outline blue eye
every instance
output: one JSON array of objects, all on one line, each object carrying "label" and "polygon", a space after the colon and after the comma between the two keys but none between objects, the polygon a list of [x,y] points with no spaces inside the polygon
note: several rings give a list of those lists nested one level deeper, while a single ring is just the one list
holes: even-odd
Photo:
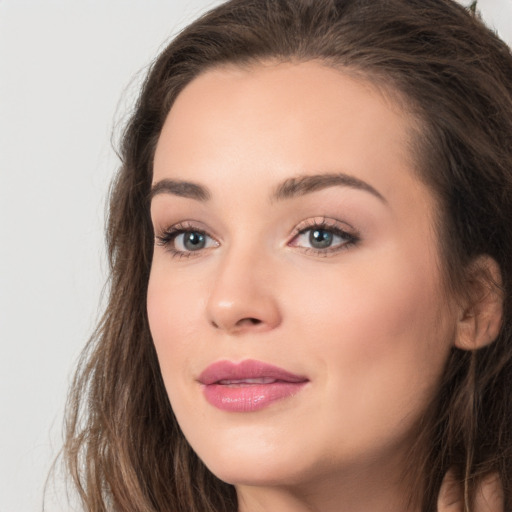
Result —
[{"label": "blue eye", "polygon": [[358,237],[343,230],[338,227],[321,224],[316,224],[299,231],[292,241],[291,246],[298,247],[322,255],[341,250],[357,242]]},{"label": "blue eye", "polygon": [[165,247],[173,256],[190,256],[192,253],[218,246],[218,242],[201,230],[186,227],[176,226],[167,230],[161,235],[156,237],[158,245]]},{"label": "blue eye", "polygon": [[195,231],[188,231],[178,234],[174,239],[174,245],[176,250],[185,251],[196,251],[205,248],[207,243],[207,236],[203,233]]},{"label": "blue eye", "polygon": [[329,231],[325,229],[315,229],[309,231],[309,244],[313,247],[319,249],[330,247],[336,240],[336,235]]}]

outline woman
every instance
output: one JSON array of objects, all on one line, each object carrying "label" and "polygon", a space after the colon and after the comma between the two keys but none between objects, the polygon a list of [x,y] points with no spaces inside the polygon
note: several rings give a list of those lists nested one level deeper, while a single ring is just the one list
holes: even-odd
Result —
[{"label": "woman", "polygon": [[410,510],[486,510],[512,506],[510,400],[511,359],[512,149],[512,57],[508,47],[461,7],[448,0],[233,0],[211,11],[182,32],[154,62],[121,146],[123,163],[112,190],[108,235],[112,275],[109,306],[84,358],[71,395],[66,457],[87,510],[193,511]]}]

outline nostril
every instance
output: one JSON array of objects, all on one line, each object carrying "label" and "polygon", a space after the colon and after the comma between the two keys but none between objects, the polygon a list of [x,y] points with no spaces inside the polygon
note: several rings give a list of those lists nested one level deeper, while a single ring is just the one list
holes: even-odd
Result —
[{"label": "nostril", "polygon": [[[258,325],[262,323],[262,320],[255,318],[250,317],[252,318],[247,317],[249,318],[244,318],[236,322],[235,326],[238,327],[249,326]],[[213,327],[217,329],[222,327],[213,320],[212,319],[211,323]]]},{"label": "nostril", "polygon": [[238,321],[236,325],[238,326],[249,325],[257,325],[262,323],[262,321],[256,318],[248,317],[249,318],[244,318]]}]

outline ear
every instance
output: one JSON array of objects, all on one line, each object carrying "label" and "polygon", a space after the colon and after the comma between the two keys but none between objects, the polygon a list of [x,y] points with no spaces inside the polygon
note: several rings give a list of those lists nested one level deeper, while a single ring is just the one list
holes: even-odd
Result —
[{"label": "ear", "polygon": [[464,302],[461,306],[457,327],[455,346],[464,350],[474,350],[490,344],[497,338],[502,324],[503,310],[503,298],[501,272],[499,266],[495,260],[489,256],[484,255],[478,257],[470,266],[468,270],[467,291]]}]

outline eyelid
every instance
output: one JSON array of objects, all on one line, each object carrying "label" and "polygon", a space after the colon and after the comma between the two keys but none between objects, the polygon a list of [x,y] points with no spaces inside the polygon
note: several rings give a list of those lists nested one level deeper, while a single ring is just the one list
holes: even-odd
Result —
[{"label": "eyelid", "polygon": [[305,231],[312,228],[319,227],[336,228],[343,232],[354,235],[358,234],[356,229],[348,223],[340,221],[337,219],[325,216],[319,216],[307,219],[299,223],[294,229],[292,233],[292,237]]},{"label": "eyelid", "polygon": [[215,242],[215,247],[219,247],[220,243],[216,236],[213,236],[208,230],[201,226],[202,223],[188,220],[186,221],[182,221],[161,229],[155,230],[155,244],[162,247],[171,254],[172,257],[186,258],[199,256],[214,247],[207,247],[199,249],[196,251],[185,251],[176,249],[173,245],[174,240],[181,234],[189,232],[196,232],[209,238]]},{"label": "eyelid", "polygon": [[[287,245],[306,253],[324,257],[346,250],[360,242],[360,236],[359,232],[346,222],[342,222],[336,219],[324,216],[322,217],[316,217],[308,219],[298,224],[294,229],[290,240]],[[292,242],[305,233],[316,228],[330,231],[335,235],[345,239],[345,242],[337,245],[324,248],[306,247],[298,245],[294,245]]]}]

